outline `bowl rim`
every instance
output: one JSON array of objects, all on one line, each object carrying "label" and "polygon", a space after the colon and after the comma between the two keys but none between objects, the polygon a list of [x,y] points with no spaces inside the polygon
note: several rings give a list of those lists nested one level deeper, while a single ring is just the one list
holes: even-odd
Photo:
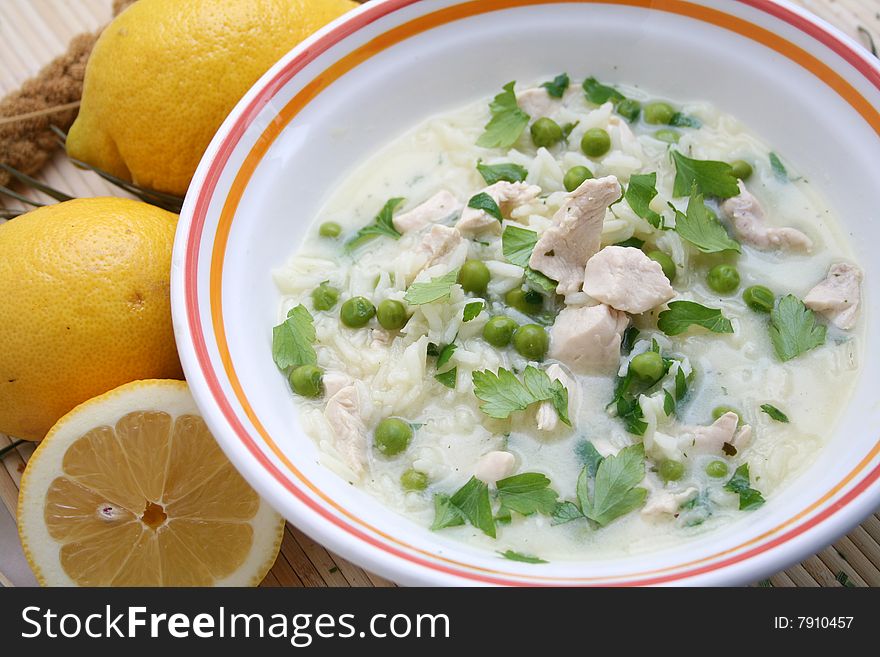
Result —
[{"label": "bowl rim", "polygon": [[[296,509],[286,514],[299,528],[344,557],[397,582],[427,584],[616,584],[633,585],[677,583],[726,584],[753,580],[791,565],[846,533],[872,511],[880,496],[880,464],[872,469],[835,502],[809,517],[809,513],[846,487],[880,453],[880,441],[851,474],[811,506],[769,531],[778,535],[762,543],[765,533],[737,547],[687,563],[609,578],[559,579],[498,571],[488,571],[471,564],[452,561],[453,567],[427,559],[398,548],[386,544],[317,504],[291,482],[258,446],[268,435],[254,437],[236,417],[237,413],[222,389],[204,338],[215,333],[210,326],[204,333],[199,312],[203,303],[214,304],[214,287],[208,300],[199,291],[199,260],[203,253],[201,234],[220,177],[242,136],[275,96],[302,69],[333,46],[381,18],[417,4],[431,5],[430,0],[377,0],[353,10],[323,28],[290,51],[255,84],[236,105],[213,138],[193,178],[180,217],[174,249],[172,271],[172,310],[179,354],[193,395],[217,441],[250,484],[276,508]],[[736,4],[746,5],[790,25],[835,52],[874,87],[880,90],[880,63],[852,39],[815,16],[785,0],[736,0]],[[837,76],[864,105],[856,108],[880,135],[880,113],[843,78],[818,58],[764,28],[711,7],[701,0],[578,0],[585,4],[612,4],[683,13],[718,24],[719,15],[727,18],[725,27],[739,31],[731,23],[744,23],[776,43],[782,42],[812,58],[813,71]],[[572,0],[458,0],[452,7],[469,6],[469,15],[513,7],[564,3]],[[783,529],[808,516],[801,524]],[[371,531],[386,535],[362,522]]]}]

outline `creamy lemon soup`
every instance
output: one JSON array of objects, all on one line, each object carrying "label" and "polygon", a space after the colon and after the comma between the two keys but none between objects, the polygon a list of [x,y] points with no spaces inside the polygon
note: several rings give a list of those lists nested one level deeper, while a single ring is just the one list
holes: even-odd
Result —
[{"label": "creamy lemon soup", "polygon": [[495,97],[425,121],[359,167],[333,191],[305,241],[274,277],[283,299],[273,337],[273,356],[329,469],[431,530],[497,551],[507,558],[533,562],[635,552],[676,542],[773,503],[774,493],[816,459],[845,403],[859,365],[861,274],[832,213],[790,163],[732,117],[704,103],[677,103],[590,79],[579,84],[562,75],[533,87],[506,85]]}]

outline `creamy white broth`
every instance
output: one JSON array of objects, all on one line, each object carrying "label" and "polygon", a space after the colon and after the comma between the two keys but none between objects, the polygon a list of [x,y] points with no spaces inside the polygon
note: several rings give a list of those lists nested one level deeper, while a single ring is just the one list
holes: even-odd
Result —
[{"label": "creamy white broth", "polygon": [[[492,260],[486,311],[469,323],[460,323],[462,308],[472,298],[455,287],[448,302],[408,309],[415,315],[400,334],[384,331],[373,320],[366,328],[348,329],[339,322],[339,307],[347,298],[362,295],[377,305],[384,298],[402,299],[408,285],[408,258],[423,234],[407,233],[399,240],[377,237],[348,257],[343,251],[344,240],[371,221],[390,197],[406,197],[398,212],[406,211],[444,189],[464,203],[487,185],[474,165],[514,162],[530,170],[526,182],[541,186],[543,199],[511,216],[523,227],[540,232],[549,225],[563,195],[562,174],[573,166],[587,165],[597,177],[615,174],[625,186],[631,173],[658,172],[657,195],[650,207],[668,217],[667,200],[684,210],[684,200],[671,198],[675,169],[667,154],[670,145],[649,136],[661,126],[632,123],[644,156],[637,162],[615,143],[607,156],[589,159],[577,148],[584,129],[606,126],[612,111],[587,103],[578,83],[573,82],[556,117],[559,123],[579,121],[566,144],[536,153],[527,128],[513,149],[484,149],[475,145],[489,117],[487,99],[421,123],[355,169],[332,190],[305,243],[274,276],[283,299],[278,321],[300,303],[314,316],[318,364],[326,373],[341,373],[365,383],[373,409],[366,416],[366,471],[360,475],[349,467],[323,411],[327,400],[292,396],[302,406],[304,429],[318,442],[325,465],[419,524],[430,526],[434,518],[433,494],[451,495],[470,479],[476,460],[489,451],[505,449],[517,457],[514,473],[539,472],[548,476],[562,501],[576,499],[575,483],[583,466],[575,448],[586,439],[604,456],[641,441],[605,410],[614,394],[616,372],[577,377],[579,396],[569,407],[573,428],[537,431],[534,406],[503,421],[484,415],[471,385],[471,371],[504,368],[520,372],[529,362],[510,347],[500,350],[483,341],[480,333],[489,315],[507,314],[523,325],[532,320],[503,304],[504,292],[519,284],[507,277],[500,235],[478,236],[468,244],[468,259]],[[772,505],[774,493],[816,459],[850,393],[857,369],[862,322],[848,332],[829,326],[825,344],[783,364],[774,353],[767,330],[768,315],[750,310],[742,301],[741,291],[753,284],[767,285],[778,296],[790,293],[801,298],[826,276],[830,264],[853,259],[832,213],[786,160],[790,180],[782,180],[769,165],[770,148],[736,121],[703,103],[672,104],[702,122],[700,129],[682,128],[677,149],[693,158],[726,161],[745,159],[755,167],[746,185],[762,204],[770,225],[799,228],[813,240],[812,252],[760,251],[743,243],[741,256],[702,254],[682,241],[674,231],[654,232],[623,203],[613,206],[604,223],[602,246],[638,236],[670,254],[677,265],[676,297],[720,309],[733,324],[734,334],[716,334],[697,328],[669,338],[656,329],[656,319],[665,304],[632,319],[643,340],[657,339],[666,355],[686,357],[694,372],[688,396],[662,431],[674,434],[678,425],[709,425],[715,406],[734,406],[753,430],[752,442],[733,457],[702,455],[688,457],[685,479],[664,486],[649,456],[644,484],[650,495],[693,487],[707,490],[711,515],[694,525],[692,512],[645,516],[637,509],[598,529],[582,520],[552,527],[549,515],[514,516],[510,524],[498,524],[494,540],[469,524],[440,530],[444,535],[497,551],[511,550],[555,560],[634,553],[670,545],[741,516],[735,495],[720,488],[739,464],[749,463],[752,484]],[[372,447],[372,432],[381,418],[397,416],[417,426],[408,448],[400,455],[385,458]],[[450,360],[459,368],[455,391],[436,383],[434,359],[425,355],[427,343],[448,344],[457,334],[458,349]],[[722,261],[736,265],[742,280],[736,293],[721,296],[706,285],[707,268]],[[314,311],[309,295],[324,280],[340,290],[339,303],[329,312]],[[399,477],[410,468],[426,474],[430,485],[424,492],[404,492]],[[329,220],[341,224],[344,236],[337,240],[318,237],[318,225]],[[707,477],[705,464],[720,458],[730,463],[729,474],[722,479]],[[791,422],[777,423],[759,408],[767,402],[785,411]],[[648,99],[638,89],[621,89],[629,97]],[[568,300],[583,303],[582,294]]]}]

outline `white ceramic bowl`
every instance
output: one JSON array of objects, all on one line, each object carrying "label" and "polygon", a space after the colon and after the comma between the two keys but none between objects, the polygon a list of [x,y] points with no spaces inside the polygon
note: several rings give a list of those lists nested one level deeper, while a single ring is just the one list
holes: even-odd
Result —
[{"label": "white ceramic bowl", "polygon": [[[876,208],[880,163],[880,67],[857,43],[791,5],[763,0],[620,0],[569,2],[546,0],[389,0],[369,3],[332,24],[286,55],[242,99],[215,136],[193,180],[178,227],[172,284],[175,329],[185,371],[200,409],[224,450],[255,489],[292,522],[333,551],[396,582],[411,584],[729,584],[750,582],[789,565],[828,544],[857,524],[880,503],[880,432],[880,368],[866,367],[833,436],[813,467],[758,510],[725,527],[674,548],[610,560],[520,564],[445,538],[405,519],[318,464],[317,447],[300,429],[295,405],[271,358],[271,333],[280,300],[269,272],[292,255],[331,189],[356,164],[425,117],[489,96],[509,80],[533,81],[565,70],[577,78],[593,74],[603,81],[633,83],[669,98],[707,100],[739,117],[805,173],[840,216],[866,272],[864,307],[871,336],[880,299],[879,219]],[[866,340],[864,362],[880,363],[880,341]]]}]

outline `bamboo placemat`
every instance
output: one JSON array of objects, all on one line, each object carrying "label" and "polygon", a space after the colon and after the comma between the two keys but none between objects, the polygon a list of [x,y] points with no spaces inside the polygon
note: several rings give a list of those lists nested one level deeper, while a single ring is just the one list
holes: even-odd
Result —
[{"label": "bamboo placemat", "polygon": [[[95,31],[111,18],[111,0],[0,0],[0,96],[16,88],[54,57],[64,52],[70,39],[81,32]],[[846,537],[799,564],[757,584],[763,586],[880,586],[880,515],[875,513]],[[262,586],[394,586],[391,582],[365,571],[330,552],[288,523],[285,533],[280,556]],[[800,5],[814,12],[870,48],[875,38],[880,46],[880,0],[794,0]],[[75,196],[119,195],[119,190],[110,186],[94,174],[76,169],[59,153],[39,176],[46,182]],[[14,520],[21,475],[34,448],[32,444],[23,444],[6,457],[0,470],[0,496],[5,507],[0,514],[10,513]],[[20,556],[5,549],[0,555],[0,575],[21,562]],[[6,436],[0,435],[0,449],[11,442]],[[33,580],[19,575],[19,584]]]}]

